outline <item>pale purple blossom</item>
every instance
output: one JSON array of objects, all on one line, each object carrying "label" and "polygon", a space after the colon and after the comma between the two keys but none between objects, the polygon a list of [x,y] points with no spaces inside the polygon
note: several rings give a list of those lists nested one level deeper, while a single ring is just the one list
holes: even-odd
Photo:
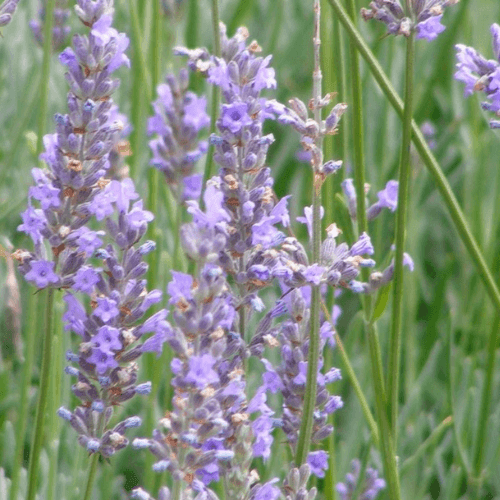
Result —
[{"label": "pale purple blossom", "polygon": [[459,0],[411,0],[402,6],[399,0],[374,0],[369,3],[369,8],[361,8],[361,14],[365,21],[375,19],[382,22],[386,25],[389,34],[409,36],[412,31],[416,32],[417,38],[426,39],[428,42],[434,40],[446,28],[440,23],[444,9],[448,6],[456,4]]}]

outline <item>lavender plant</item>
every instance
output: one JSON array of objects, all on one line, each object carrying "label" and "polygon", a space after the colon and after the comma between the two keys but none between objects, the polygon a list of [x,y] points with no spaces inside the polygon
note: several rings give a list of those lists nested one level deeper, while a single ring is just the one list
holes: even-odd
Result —
[{"label": "lavender plant", "polygon": [[[109,157],[119,140],[124,125],[117,119],[117,110],[110,97],[120,83],[111,74],[123,65],[130,65],[125,52],[129,39],[112,28],[113,0],[95,2],[80,0],[75,8],[80,21],[89,28],[89,35],[75,35],[72,48],[65,49],[60,56],[61,63],[69,69],[65,75],[71,89],[67,99],[69,115],[56,115],[56,133],[44,137],[45,153],[41,155],[49,169],[34,168],[32,172],[35,184],[29,191],[29,206],[22,216],[23,222],[18,229],[30,236],[34,244],[34,251],[20,250],[15,252],[21,274],[39,289],[47,289],[51,303],[55,289],[64,289],[66,328],[81,337],[78,353],[68,352],[67,360],[78,365],[67,367],[66,372],[77,379],[71,390],[82,402],[73,412],[63,407],[58,412],[79,434],[78,442],[92,454],[109,457],[127,444],[126,429],[140,425],[140,417],[130,417],[109,428],[114,406],[119,405],[137,394],[149,394],[150,383],[137,384],[137,358],[145,351],[160,351],[166,336],[166,311],[161,310],[145,321],[141,320],[151,306],[162,298],[159,290],[148,291],[146,280],[142,279],[148,267],[142,259],[156,247],[151,241],[138,245],[154,215],[145,210],[131,180],[111,180],[107,177],[110,164]],[[41,394],[30,470],[36,472],[45,403]],[[93,475],[97,461],[93,459],[85,498],[91,494]],[[34,498],[36,475],[30,473],[29,498]],[[50,350],[50,331],[43,350]],[[147,341],[140,342],[146,335],[153,333]],[[105,234],[109,235],[109,243],[105,244]],[[98,229],[96,225],[106,228],[106,232]],[[46,383],[46,370],[41,379]],[[100,267],[95,259],[103,260]],[[53,313],[49,304],[47,314]]]},{"label": "lavender plant", "polygon": [[[71,30],[70,26],[67,24],[71,13],[67,0],[56,0],[53,15],[52,40],[52,49],[55,53],[65,46]],[[44,26],[46,15],[46,0],[41,0],[41,4],[37,14],[37,18],[30,20],[29,25],[35,39],[40,46],[43,46],[44,36]]]}]

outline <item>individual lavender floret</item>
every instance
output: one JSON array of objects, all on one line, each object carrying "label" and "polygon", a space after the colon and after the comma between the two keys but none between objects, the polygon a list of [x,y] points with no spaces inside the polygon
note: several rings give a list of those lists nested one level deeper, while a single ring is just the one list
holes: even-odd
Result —
[{"label": "individual lavender floret", "polygon": [[[336,488],[341,500],[351,500],[360,480],[361,463],[357,458],[351,461],[351,472],[345,475],[345,482],[341,482],[337,483]],[[375,500],[381,490],[382,490],[386,487],[386,483],[384,479],[378,477],[378,471],[368,467],[365,472],[364,484],[358,496],[359,500]]]},{"label": "individual lavender floret", "polygon": [[0,6],[0,28],[9,24],[16,9],[19,0],[5,0]]},{"label": "individual lavender floret", "polygon": [[[53,16],[54,16],[52,34],[52,50],[57,51],[65,45],[71,30],[70,26],[67,24],[70,13],[67,0],[56,0]],[[43,35],[46,12],[46,6],[47,0],[41,0],[41,5],[38,11],[38,15],[36,19],[32,19],[29,24],[36,41],[43,47]]]},{"label": "individual lavender floret", "polygon": [[[387,208],[392,212],[396,211],[398,196],[398,181],[392,180],[387,182],[385,189],[377,193],[378,201],[369,206],[366,211],[367,219],[370,221],[377,217],[381,212],[383,208]],[[352,219],[356,221],[357,215],[357,199],[353,179],[348,178],[343,181],[341,185],[345,196],[347,200],[349,212]],[[368,194],[369,190],[369,185],[365,185],[365,194]]]},{"label": "individual lavender floret", "polygon": [[309,464],[304,464],[299,468],[294,468],[290,470],[283,482],[283,492],[286,500],[314,500],[317,493],[316,487],[308,489],[307,485],[311,472]]},{"label": "individual lavender floret", "polygon": [[[464,95],[469,96],[475,91],[481,91],[486,95],[487,101],[482,103],[483,109],[494,112],[496,116],[500,116],[500,26],[496,23],[491,26],[491,32],[493,43],[493,49],[495,60],[487,60],[479,53],[474,48],[459,44],[455,46],[457,53],[457,60],[455,78],[465,84]],[[500,128],[500,121],[491,119],[490,124],[492,128]]]},{"label": "individual lavender floret", "polygon": [[403,8],[399,0],[373,0],[370,4],[368,9],[364,8],[361,9],[361,14],[365,21],[372,19],[378,20],[386,24],[389,34],[409,36],[411,31],[416,31],[417,38],[433,41],[446,28],[441,23],[444,8],[456,4],[460,0],[411,0],[405,3]]},{"label": "individual lavender floret", "polygon": [[173,74],[169,74],[166,78],[166,83],[157,86],[158,98],[153,104],[155,115],[148,120],[148,136],[156,133],[157,137],[149,142],[153,155],[151,162],[153,166],[162,172],[174,195],[179,203],[188,199],[198,199],[201,193],[202,181],[202,175],[194,173],[196,163],[206,152],[208,148],[207,141],[199,141],[199,132],[209,125],[210,119],[206,112],[206,98],[198,96],[188,90],[189,77],[187,69],[182,69],[177,77]]}]

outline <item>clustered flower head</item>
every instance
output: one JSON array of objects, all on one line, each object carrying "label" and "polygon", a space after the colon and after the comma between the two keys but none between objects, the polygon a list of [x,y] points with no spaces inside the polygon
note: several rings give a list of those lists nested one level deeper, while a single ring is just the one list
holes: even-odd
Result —
[{"label": "clustered flower head", "polygon": [[374,0],[370,2],[369,8],[361,8],[361,14],[365,21],[372,19],[378,20],[386,24],[389,34],[409,36],[412,31],[415,31],[417,38],[433,41],[439,34],[445,30],[445,26],[441,24],[443,12],[446,7],[456,4],[460,0],[415,0],[405,1],[405,7],[402,7],[400,0]]},{"label": "clustered flower head", "polygon": [[0,6],[0,27],[6,26],[10,23],[13,15],[20,0],[5,0]]},{"label": "clustered flower head", "polygon": [[156,114],[148,120],[148,135],[156,134],[158,136],[149,142],[153,155],[151,164],[164,174],[166,180],[178,202],[200,198],[202,186],[202,175],[194,172],[197,161],[205,154],[208,148],[207,141],[199,141],[199,132],[209,125],[210,119],[206,112],[206,97],[200,97],[188,90],[189,76],[187,69],[182,69],[177,78],[173,73],[166,76],[165,83],[158,86],[157,90],[159,98],[152,104]]},{"label": "clustered flower head", "polygon": [[[117,110],[110,97],[120,83],[111,74],[121,66],[130,64],[125,52],[129,39],[111,27],[113,10],[111,1],[91,2],[87,0],[79,0],[75,10],[90,32],[88,36],[75,35],[72,48],[65,49],[60,56],[60,62],[68,68],[66,78],[71,88],[67,98],[69,115],[56,115],[56,133],[44,137],[45,151],[41,156],[48,169],[34,168],[32,172],[36,184],[29,190],[29,207],[22,214],[23,223],[17,228],[30,236],[35,246],[34,251],[19,250],[14,254],[20,263],[19,268],[25,279],[39,288],[62,288],[67,309],[64,315],[65,328],[82,338],[78,352],[67,352],[67,359],[74,366],[68,366],[66,372],[77,379],[71,390],[82,402],[73,412],[63,407],[57,412],[79,433],[79,443],[90,452],[110,456],[127,444],[124,434],[126,429],[140,425],[139,417],[131,417],[108,429],[114,406],[120,405],[137,394],[149,394],[150,383],[137,384],[137,358],[145,351],[160,352],[167,335],[166,310],[161,310],[143,322],[143,318],[152,305],[161,300],[161,292],[157,290],[148,291],[144,277],[148,267],[143,258],[156,247],[153,242],[139,243],[154,215],[144,209],[131,179],[111,180],[107,177],[110,164],[109,155],[119,140],[124,125],[117,119]],[[143,343],[147,334],[154,334]]]},{"label": "clustered flower head", "polygon": [[[345,482],[341,482],[337,483],[336,488],[341,500],[351,500],[356,490],[361,479],[360,477],[361,465],[360,461],[357,458],[351,461],[351,472],[345,475]],[[386,487],[386,483],[384,479],[378,477],[378,470],[371,468],[366,468],[363,486],[358,496],[359,500],[375,500],[381,490],[382,490]]]},{"label": "clustered flower head", "polygon": [[[310,287],[289,290],[274,315],[286,313],[285,318],[274,328],[265,329],[264,325],[269,322],[264,320],[258,329],[255,340],[250,347],[255,350],[257,337],[267,337],[267,344],[279,348],[281,363],[275,367],[265,356],[260,359],[266,369],[262,377],[263,384],[254,398],[254,404],[260,398],[261,416],[254,421],[253,427],[256,440],[253,453],[266,459],[270,456],[272,440],[271,431],[276,427],[280,427],[287,437],[288,442],[294,452],[302,419],[303,405],[306,387],[309,345],[310,315]],[[320,443],[332,433],[333,427],[327,423],[328,415],[341,408],[343,403],[340,397],[330,394],[325,385],[341,379],[340,370],[332,368],[326,373],[322,374],[323,360],[320,356],[317,380],[317,392],[312,440],[313,443]],[[328,464],[326,452],[319,451],[309,453],[308,462],[313,474],[323,477]],[[320,353],[328,343],[328,349],[335,346],[333,326],[325,320],[320,327]],[[279,392],[283,395],[282,413],[281,418],[275,418],[265,403],[267,393],[275,394]]]},{"label": "clustered flower head", "polygon": [[[67,24],[70,14],[70,9],[67,8],[68,4],[67,0],[57,0],[55,6],[53,14],[52,45],[52,50],[57,51],[65,45],[71,30],[70,26]],[[41,0],[41,5],[38,11],[38,18],[30,20],[29,25],[37,42],[41,45],[43,45],[43,34],[46,15],[46,0]]]},{"label": "clustered flower head", "polygon": [[[244,342],[237,332],[238,314],[236,310],[239,304],[226,280],[224,270],[216,263],[217,247],[224,247],[227,237],[227,216],[222,205],[222,196],[214,179],[205,190],[206,211],[202,212],[195,201],[190,205],[193,221],[183,228],[185,250],[197,263],[198,272],[195,277],[188,274],[172,271],[173,278],[168,287],[175,325],[169,326],[168,341],[176,356],[172,361],[171,368],[174,375],[172,383],[175,393],[172,400],[173,410],[166,413],[151,439],[137,438],[132,445],[137,448],[148,448],[155,456],[157,460],[153,467],[156,472],[168,470],[176,481],[180,481],[198,498],[218,498],[207,486],[224,476],[230,491],[239,491],[243,499],[259,479],[255,473],[248,474],[252,456],[252,431],[248,415],[255,411],[247,401],[245,374],[243,367]],[[141,489],[135,491],[134,498],[151,498]],[[163,495],[170,493],[165,489]]]},{"label": "clustered flower head", "polygon": [[[456,44],[457,55],[457,60],[455,78],[465,84],[464,95],[468,96],[475,92],[483,92],[488,100],[482,103],[483,109],[493,112],[496,116],[500,116],[500,26],[495,23],[490,27],[492,38],[493,51],[495,59],[486,59],[472,47],[461,44]],[[500,128],[500,121],[491,119],[490,124],[492,128]]]}]

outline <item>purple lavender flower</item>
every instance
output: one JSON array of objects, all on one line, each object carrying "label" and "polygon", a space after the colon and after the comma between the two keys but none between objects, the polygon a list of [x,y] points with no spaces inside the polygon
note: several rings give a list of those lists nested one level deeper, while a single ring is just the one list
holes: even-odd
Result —
[{"label": "purple lavender flower", "polygon": [[5,25],[9,24],[16,9],[19,0],[5,0],[0,6],[0,27],[7,26]]},{"label": "purple lavender flower", "polygon": [[[70,9],[67,8],[68,4],[67,0],[56,0],[53,16],[54,16],[52,34],[52,50],[56,52],[66,45],[71,29],[67,24],[70,13]],[[30,20],[29,25],[36,40],[39,45],[43,47],[43,27],[46,15],[46,0],[41,0],[37,18]]]},{"label": "purple lavender flower", "polygon": [[43,260],[32,260],[30,264],[30,270],[25,276],[25,280],[32,282],[40,289],[46,288],[47,286],[56,284],[60,282],[60,279],[54,271],[54,262],[50,262]]},{"label": "purple lavender flower", "polygon": [[[183,481],[188,488],[195,491],[211,492],[208,487],[211,482],[219,480],[224,462],[231,462],[235,455],[229,444],[240,427],[248,427],[243,411],[246,401],[238,351],[238,341],[230,337],[228,333],[236,318],[232,298],[228,291],[222,270],[213,264],[206,264],[200,268],[195,282],[191,276],[176,272],[168,288],[174,308],[173,315],[175,326],[169,327],[171,331],[168,340],[177,357],[172,362],[174,395],[173,408],[160,422],[162,429],[154,432],[152,439],[136,439],[133,444],[137,448],[148,448],[158,459],[154,466],[155,471],[169,470],[176,481]],[[239,420],[232,418],[235,414],[242,415]]]},{"label": "purple lavender flower", "polygon": [[155,115],[148,120],[148,135],[158,135],[149,144],[153,154],[151,164],[163,173],[174,195],[178,201],[182,201],[199,198],[201,191],[202,175],[194,173],[196,162],[207,152],[207,141],[199,141],[199,132],[209,125],[210,120],[206,112],[206,99],[198,96],[187,90],[189,79],[187,69],[181,69],[178,78],[171,74],[166,77],[166,83],[159,85],[157,89],[159,98],[153,103]]},{"label": "purple lavender flower", "polygon": [[[160,311],[152,318],[142,321],[151,306],[162,298],[159,290],[148,291],[143,277],[148,269],[143,257],[155,247],[152,243],[138,245],[153,215],[144,209],[131,179],[111,181],[105,177],[109,166],[109,155],[119,139],[123,126],[116,118],[116,110],[110,97],[120,82],[112,78],[112,71],[129,62],[124,52],[128,44],[127,37],[112,28],[112,1],[91,2],[87,0],[79,0],[75,9],[83,23],[90,29],[89,35],[75,35],[73,48],[65,49],[59,59],[68,69],[66,76],[71,88],[67,98],[69,115],[56,115],[56,133],[43,138],[46,150],[41,156],[49,169],[34,168],[32,172],[36,184],[29,190],[29,204],[19,229],[32,237],[35,247],[33,252],[17,250],[21,273],[39,288],[64,287],[67,309],[64,315],[65,329],[76,333],[82,339],[78,353],[67,352],[67,360],[75,366],[67,366],[66,373],[78,379],[71,389],[81,403],[73,412],[63,407],[57,412],[77,430],[79,443],[90,452],[109,457],[128,443],[124,435],[127,429],[140,425],[139,417],[130,417],[111,428],[107,427],[114,408],[138,394],[148,394],[150,384],[137,384],[138,365],[135,361],[142,353],[150,350],[159,351],[169,332],[165,311]],[[104,220],[106,231],[96,230],[93,224]],[[45,241],[51,250],[51,259],[47,258]],[[95,258],[102,260],[100,266],[96,266]],[[144,343],[147,334],[153,335]]]},{"label": "purple lavender flower", "polygon": [[[211,56],[203,49],[192,50],[177,48],[175,52],[188,56],[190,68],[199,70],[212,84],[220,87],[225,101],[217,125],[220,135],[209,138],[215,147],[214,159],[220,167],[219,176],[225,209],[230,218],[228,229],[229,235],[227,246],[220,262],[227,272],[237,277],[242,286],[252,280],[247,273],[251,265],[262,263],[254,261],[254,247],[267,249],[277,245],[283,240],[283,234],[274,226],[281,224],[286,226],[288,220],[285,203],[279,204],[272,190],[273,181],[265,162],[269,146],[275,139],[270,135],[264,135],[262,130],[265,120],[274,116],[267,111],[269,101],[260,95],[262,90],[276,88],[274,70],[269,66],[271,57],[262,58],[255,55],[261,50],[255,41],[247,45],[248,31],[241,27],[231,39],[227,37],[225,25],[220,26],[222,58]],[[246,285],[245,289],[250,293],[251,285]],[[275,205],[281,213],[273,212]]]},{"label": "purple lavender flower", "polygon": [[[483,109],[494,112],[496,116],[500,116],[500,26],[494,23],[491,27],[491,31],[493,42],[493,49],[496,60],[487,60],[479,53],[474,48],[459,44],[455,46],[457,51],[457,60],[455,78],[465,84],[464,95],[468,96],[477,91],[481,91],[486,95],[487,101],[482,103]],[[496,128],[500,127],[500,121],[491,119],[490,124],[492,128]]]},{"label": "purple lavender flower", "polygon": [[[366,214],[368,220],[372,220],[378,216],[381,213],[383,208],[386,208],[393,212],[397,209],[398,189],[398,181],[391,180],[387,182],[385,189],[377,193],[378,201],[367,208]],[[342,183],[342,187],[344,194],[347,199],[349,211],[352,219],[355,220],[357,216],[356,211],[356,193],[353,181],[352,179],[345,179]],[[368,194],[369,190],[369,185],[365,185],[365,193]]]},{"label": "purple lavender flower", "polygon": [[[356,459],[351,462],[351,472],[345,475],[345,482],[341,482],[337,483],[336,488],[341,500],[351,500],[360,480],[360,475],[361,465],[359,460]],[[381,490],[382,490],[386,487],[386,483],[383,479],[378,477],[378,471],[372,468],[367,468],[365,474],[363,487],[358,497],[361,500],[375,500]]]},{"label": "purple lavender flower", "polygon": [[403,35],[408,37],[411,31],[416,31],[417,38],[426,39],[428,42],[434,40],[439,34],[445,30],[445,26],[440,23],[444,9],[449,6],[456,4],[459,0],[411,0],[405,3],[405,8],[402,7],[399,0],[372,0],[368,9],[364,8],[361,9],[361,14],[365,21],[372,19],[378,20],[386,24],[389,33],[395,35]]},{"label": "purple lavender flower", "polygon": [[307,462],[310,467],[313,474],[321,478],[325,476],[325,470],[328,469],[328,453],[322,450],[310,452],[307,458]]}]

